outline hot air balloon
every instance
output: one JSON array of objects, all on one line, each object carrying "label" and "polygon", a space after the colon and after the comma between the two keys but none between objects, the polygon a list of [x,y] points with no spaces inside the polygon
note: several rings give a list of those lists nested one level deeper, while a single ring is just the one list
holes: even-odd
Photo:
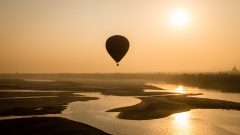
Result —
[{"label": "hot air balloon", "polygon": [[125,55],[127,52],[129,48],[129,41],[123,36],[119,35],[115,35],[110,37],[109,37],[106,42],[106,49],[110,56],[116,61],[117,65],[118,66],[120,65],[118,64]]}]

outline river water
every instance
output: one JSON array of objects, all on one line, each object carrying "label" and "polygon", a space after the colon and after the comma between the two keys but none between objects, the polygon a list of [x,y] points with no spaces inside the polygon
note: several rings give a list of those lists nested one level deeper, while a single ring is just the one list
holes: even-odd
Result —
[{"label": "river water", "polygon": [[[183,91],[179,93],[203,93],[203,95],[199,95],[195,97],[204,98],[217,99],[231,101],[235,102],[239,102],[240,104],[240,93],[230,93],[222,92],[218,90],[211,89],[209,90],[203,89],[196,87],[192,87],[182,86],[183,87],[184,91]],[[145,92],[162,92],[164,91],[171,92],[175,93],[180,91],[176,91],[177,88],[182,87],[178,85],[171,84],[159,83],[150,83],[147,85],[150,85],[157,86],[157,87],[165,89],[166,90],[150,90],[146,89]]]},{"label": "river water", "polygon": [[[118,112],[104,112],[107,110],[112,109],[118,107],[128,106],[136,104],[140,102],[140,100],[132,97],[106,96],[102,95],[99,93],[84,93],[84,95],[89,96],[99,97],[101,99],[92,101],[82,102],[74,102],[69,104],[67,109],[62,112],[61,116],[76,121],[82,122],[90,125],[109,133],[119,135],[157,135],[161,134],[166,135],[203,135],[207,134],[216,135],[229,135],[240,134],[240,111],[227,110],[211,109],[194,109],[190,111],[174,114],[164,118],[151,120],[124,120],[116,118]],[[204,93],[198,98],[210,98],[227,100],[231,101],[240,102],[240,94],[223,93],[216,91],[209,91],[201,89],[186,87],[183,86],[184,91],[179,92],[193,93],[197,92]],[[176,92],[176,90],[179,86],[175,85],[163,84],[150,84],[166,89],[165,91],[169,91]],[[147,90],[145,91],[152,92]]]},{"label": "river water", "polygon": [[[40,115],[40,117],[46,117],[51,116],[60,117],[64,117],[74,121],[85,123],[92,126],[109,133],[117,135],[207,135],[205,134],[214,135],[233,135],[240,134],[240,111],[227,110],[213,109],[193,109],[190,111],[174,114],[164,118],[149,120],[128,120],[118,119],[116,116],[120,113],[116,112],[104,112],[110,109],[127,106],[134,105],[142,101],[134,97],[114,96],[105,96],[98,93],[75,93],[91,97],[99,97],[99,100],[93,100],[81,102],[81,101],[69,103],[67,109],[63,111],[61,115]],[[143,91],[147,92],[166,91],[176,93],[203,93],[203,95],[199,95],[195,97],[202,98],[208,98],[225,100],[237,102],[240,102],[240,94],[229,93],[225,93],[215,90],[211,91],[203,89],[199,89],[194,87],[189,87],[174,85],[166,84],[153,83],[149,84],[152,85],[166,89],[164,90],[151,90],[147,89]],[[28,117],[33,117],[31,116],[10,116],[6,117],[0,117],[0,120],[6,119],[10,119]]]}]

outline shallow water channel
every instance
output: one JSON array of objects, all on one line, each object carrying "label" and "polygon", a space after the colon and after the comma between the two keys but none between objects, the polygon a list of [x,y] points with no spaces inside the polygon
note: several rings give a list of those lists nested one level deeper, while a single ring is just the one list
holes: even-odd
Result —
[{"label": "shallow water channel", "polygon": [[[195,97],[202,98],[217,99],[229,101],[238,102],[240,103],[240,93],[230,93],[222,92],[218,90],[211,89],[207,90],[208,89],[203,89],[196,87],[181,86],[172,84],[158,83],[150,83],[147,85],[150,85],[157,86],[157,87],[165,89],[166,90],[150,90],[146,89],[143,91],[148,92],[165,92],[182,93],[202,93],[202,95],[195,96]],[[182,89],[184,90],[181,91],[181,89]],[[179,90],[180,87],[180,91]]]},{"label": "shallow water channel", "polygon": [[98,97],[101,99],[92,101],[82,102],[74,102],[69,104],[67,109],[61,113],[62,116],[72,120],[82,122],[90,125],[109,133],[120,135],[138,135],[142,134],[151,135],[165,134],[178,135],[195,135],[212,134],[223,135],[240,134],[240,111],[219,110],[215,109],[196,109],[186,112],[174,114],[169,116],[165,118],[150,120],[124,120],[116,118],[118,113],[114,112],[104,112],[109,109],[137,104],[141,100],[131,97],[105,96],[98,93],[85,93],[84,96],[91,96]]},{"label": "shallow water channel", "polygon": [[[116,112],[104,112],[110,109],[121,107],[134,105],[142,101],[134,97],[116,96],[105,96],[98,93],[75,93],[91,97],[99,97],[99,100],[94,100],[86,101],[82,102],[80,101],[69,103],[67,109],[63,111],[61,115],[38,115],[38,117],[46,117],[51,116],[64,117],[74,121],[85,123],[92,126],[109,133],[117,135],[157,135],[161,134],[180,135],[205,135],[203,134],[229,135],[240,134],[240,111],[225,110],[213,109],[194,109],[190,111],[174,114],[164,118],[151,120],[128,120],[118,119],[116,116],[120,113]],[[182,86],[181,90],[177,89],[180,87],[178,85],[160,84],[150,84],[167,90],[145,90],[145,92],[158,91],[165,91],[176,93],[203,93],[203,95],[195,96],[201,98],[209,98],[225,100],[240,102],[240,94],[228,93],[224,93],[217,91],[212,91],[201,89],[189,87]],[[28,117],[33,117],[31,116],[9,116],[7,117],[0,117],[0,119],[10,119]]]}]

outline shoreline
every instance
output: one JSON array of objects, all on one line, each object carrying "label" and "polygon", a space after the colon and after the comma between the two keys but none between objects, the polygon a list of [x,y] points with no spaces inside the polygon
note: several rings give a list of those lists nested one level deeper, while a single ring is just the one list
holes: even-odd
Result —
[{"label": "shoreline", "polygon": [[11,119],[9,120],[0,120],[0,126],[1,126],[0,130],[0,134],[14,135],[17,134],[39,134],[43,135],[56,134],[69,134],[84,135],[88,135],[92,134],[97,135],[109,135],[109,134],[96,128],[86,124],[69,120],[65,118],[57,117],[32,117],[30,118]]},{"label": "shoreline", "polygon": [[214,99],[210,99],[193,97],[188,97],[188,93],[184,95],[176,95],[162,96],[142,97],[138,97],[141,101],[140,103],[132,106],[123,107],[111,109],[106,111],[107,112],[120,112],[117,117],[120,119],[133,120],[146,120],[162,118],[169,116],[176,113],[184,112],[189,111],[192,109],[216,109],[235,110],[240,111],[240,103],[228,101]]},{"label": "shoreline", "polygon": [[[168,92],[145,92],[142,90],[147,89],[164,90],[164,89],[149,85],[147,85],[143,82],[138,80],[124,81],[105,81],[92,80],[94,81],[86,80],[81,82],[77,81],[66,81],[40,82],[34,81],[30,82],[18,79],[14,80],[0,79],[0,84],[12,84],[10,85],[4,85],[4,87],[0,87],[0,90],[7,90],[5,91],[0,91],[0,116],[9,116],[13,115],[18,116],[51,114],[60,114],[67,106],[70,102],[81,101],[98,100],[98,97],[88,97],[73,93],[90,92],[99,92],[107,96],[127,96],[139,98],[141,102],[135,105],[111,109],[106,112],[120,112],[117,117],[121,119],[136,120],[146,120],[163,118],[175,113],[189,111],[192,109],[229,109],[240,110],[240,103],[220,100],[189,97],[187,96],[193,96],[199,94],[175,94]],[[16,122],[25,125],[27,131],[27,124],[23,122],[27,119],[31,121],[36,118],[43,119],[47,119],[51,117],[32,117],[30,118],[24,118],[8,120],[0,120],[0,127],[2,121],[9,121],[9,128],[18,129],[12,125]],[[68,120],[64,120],[60,117],[56,117],[59,121],[59,126],[63,126],[65,121],[68,124],[76,121]],[[88,132],[91,132],[98,129],[94,127],[89,128],[85,128],[85,126],[80,126],[81,130]],[[21,90],[36,90],[42,92],[21,92]],[[42,98],[13,98],[16,97],[33,97],[33,96]],[[6,91],[12,89],[17,90],[14,92]],[[48,124],[55,124],[48,120]],[[51,97],[43,97],[45,96],[53,96]],[[6,98],[11,97],[10,100]],[[76,122],[77,123],[84,124],[80,122]]]}]

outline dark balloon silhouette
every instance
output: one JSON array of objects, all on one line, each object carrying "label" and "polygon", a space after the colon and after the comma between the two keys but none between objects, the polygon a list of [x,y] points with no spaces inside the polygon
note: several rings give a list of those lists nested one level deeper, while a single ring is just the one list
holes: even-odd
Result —
[{"label": "dark balloon silhouette", "polygon": [[123,36],[119,35],[115,35],[110,37],[109,37],[106,42],[106,47],[107,51],[112,58],[116,61],[117,65],[118,66],[119,66],[118,62],[122,61],[121,60],[126,54],[129,48],[129,43],[128,39]]}]

